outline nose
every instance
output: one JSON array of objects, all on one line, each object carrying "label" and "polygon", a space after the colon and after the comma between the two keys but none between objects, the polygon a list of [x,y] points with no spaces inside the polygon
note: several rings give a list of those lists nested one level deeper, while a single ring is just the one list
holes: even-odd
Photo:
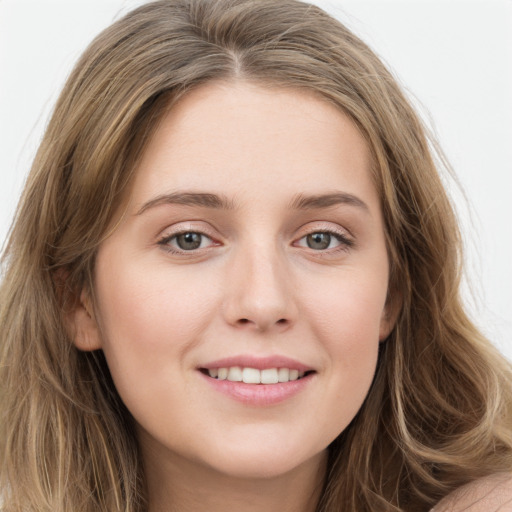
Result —
[{"label": "nose", "polygon": [[276,250],[255,248],[239,252],[230,263],[225,291],[224,314],[226,321],[231,325],[236,327],[260,332],[272,330],[281,331],[287,330],[296,321],[298,314],[293,289],[293,284],[285,257]]}]

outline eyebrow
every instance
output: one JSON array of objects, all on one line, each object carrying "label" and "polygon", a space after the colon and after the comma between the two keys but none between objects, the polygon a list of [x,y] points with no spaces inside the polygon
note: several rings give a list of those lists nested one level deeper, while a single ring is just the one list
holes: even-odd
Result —
[{"label": "eyebrow", "polygon": [[355,195],[343,192],[334,192],[325,194],[311,195],[297,194],[292,200],[290,204],[290,208],[293,209],[305,210],[326,208],[343,204],[357,207],[369,213],[371,212],[367,204]]},{"label": "eyebrow", "polygon": [[[231,210],[237,209],[235,203],[225,196],[211,193],[195,192],[174,192],[167,194],[163,194],[152,199],[143,204],[141,208],[137,211],[136,215],[140,215],[149,209],[162,205],[171,205],[175,204],[189,206],[195,206],[214,209]],[[356,196],[345,192],[336,192],[332,193],[312,195],[298,194],[293,198],[289,205],[289,209],[304,210],[310,210],[326,208],[343,204],[357,207],[369,213],[370,210],[366,203]]]},{"label": "eyebrow", "polygon": [[136,215],[140,215],[149,209],[165,204],[172,205],[174,204],[190,206],[196,206],[208,208],[230,210],[234,209],[235,207],[234,203],[226,197],[211,193],[189,192],[173,192],[175,193],[164,194],[148,201],[139,209]]}]

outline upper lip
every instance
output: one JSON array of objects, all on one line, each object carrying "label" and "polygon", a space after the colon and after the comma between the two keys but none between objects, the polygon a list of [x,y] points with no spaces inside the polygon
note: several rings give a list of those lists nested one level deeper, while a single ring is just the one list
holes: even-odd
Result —
[{"label": "upper lip", "polygon": [[227,368],[236,366],[244,368],[252,368],[262,370],[272,368],[283,368],[294,369],[305,372],[314,370],[313,368],[289,357],[278,355],[265,356],[239,355],[230,357],[224,358],[209,362],[200,366],[201,369]]}]

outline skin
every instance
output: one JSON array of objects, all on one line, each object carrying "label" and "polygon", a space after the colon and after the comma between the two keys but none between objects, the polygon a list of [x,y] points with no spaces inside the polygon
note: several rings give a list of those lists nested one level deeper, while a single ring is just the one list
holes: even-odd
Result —
[{"label": "skin", "polygon": [[[119,394],[135,418],[147,475],[151,512],[173,510],[313,511],[325,476],[326,447],[346,428],[364,402],[375,371],[379,345],[393,328],[393,315],[387,306],[388,262],[380,203],[370,173],[371,159],[366,143],[354,124],[335,107],[305,92],[264,88],[245,82],[208,84],[192,91],[170,110],[157,130],[138,167],[126,213],[112,234],[99,247],[95,277],[95,309],[84,291],[74,317],[76,346],[83,350],[103,349]],[[210,361],[242,354],[257,356],[284,355],[307,365],[315,371],[298,394],[280,403],[264,406],[241,403],[211,387],[199,368]],[[183,192],[216,194],[226,200],[225,208],[154,201],[163,195]],[[330,205],[317,201],[297,209],[297,197],[344,193],[343,200]],[[184,232],[202,233],[199,249],[180,250],[176,234]],[[314,232],[328,240],[327,232],[333,232],[327,249],[309,246]]]},{"label": "skin", "polygon": [[512,475],[509,473],[498,473],[470,483],[458,489],[442,500],[431,512],[512,512]]}]

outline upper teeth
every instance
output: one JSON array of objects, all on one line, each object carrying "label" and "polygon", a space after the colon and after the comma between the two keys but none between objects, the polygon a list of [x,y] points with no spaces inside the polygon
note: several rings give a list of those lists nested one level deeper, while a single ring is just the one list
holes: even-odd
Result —
[{"label": "upper teeth", "polygon": [[236,366],[236,367],[208,369],[209,376],[221,380],[227,380],[235,382],[241,382],[253,384],[273,384],[283,382],[294,381],[304,376],[305,372],[294,369],[282,368],[272,368],[261,370],[248,367],[244,368]]}]

